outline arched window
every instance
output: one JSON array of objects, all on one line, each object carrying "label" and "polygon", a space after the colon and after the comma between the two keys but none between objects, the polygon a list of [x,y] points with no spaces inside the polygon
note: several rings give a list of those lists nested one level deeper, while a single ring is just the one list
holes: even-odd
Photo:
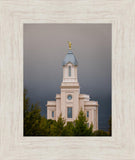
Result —
[{"label": "arched window", "polygon": [[71,66],[69,66],[69,77],[71,77]]}]

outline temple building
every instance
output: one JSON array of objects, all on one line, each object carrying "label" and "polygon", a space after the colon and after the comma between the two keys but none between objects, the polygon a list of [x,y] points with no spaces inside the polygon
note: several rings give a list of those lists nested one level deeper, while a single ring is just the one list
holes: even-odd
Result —
[{"label": "temple building", "polygon": [[98,130],[98,101],[94,101],[90,100],[90,96],[86,94],[80,94],[80,86],[78,82],[77,70],[78,64],[77,60],[72,51],[71,46],[71,42],[67,42],[69,43],[69,50],[63,62],[63,80],[60,87],[61,88],[61,92],[60,94],[56,94],[56,101],[47,101],[47,119],[57,120],[61,113],[62,115],[62,116],[65,120],[67,122],[65,123],[74,121],[78,116],[78,114],[81,108],[85,112],[88,122],[87,126],[88,125],[89,127],[92,122],[93,124],[93,130]]}]

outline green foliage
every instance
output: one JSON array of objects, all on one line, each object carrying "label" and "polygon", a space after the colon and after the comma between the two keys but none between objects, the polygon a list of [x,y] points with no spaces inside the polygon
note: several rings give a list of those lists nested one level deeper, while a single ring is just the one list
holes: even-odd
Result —
[{"label": "green foliage", "polygon": [[37,105],[39,104],[32,105],[34,104],[30,105],[29,102],[29,98],[26,97],[26,95],[27,91],[25,89],[24,92],[24,135],[27,136],[35,136],[40,134],[40,130],[39,126],[41,121],[41,117],[40,112],[41,110],[39,106]]},{"label": "green foliage", "polygon": [[109,135],[107,132],[100,130],[93,132],[93,124],[91,124],[89,128],[87,125],[87,120],[86,116],[82,110],[82,108],[80,111],[78,115],[78,118],[73,122],[67,122],[67,124],[66,125],[64,118],[63,120],[61,113],[57,121],[49,119],[48,120],[44,117],[42,117],[40,113],[41,111],[41,109],[39,105],[38,104],[32,105],[29,104],[29,99],[27,96],[27,92],[28,91],[24,90],[24,131],[24,136],[106,136],[111,135],[111,118],[109,121],[110,126],[109,131]]},{"label": "green foliage", "polygon": [[49,124],[46,118],[44,117],[42,117],[40,122],[39,127],[40,132],[39,135],[42,136],[47,136],[51,133],[50,132],[48,125]]},{"label": "green foliage", "polygon": [[51,129],[50,134],[52,136],[62,136],[63,134],[64,129],[65,121],[62,117],[61,113],[56,123],[51,125]]},{"label": "green foliage", "polygon": [[100,130],[96,130],[98,131],[94,131],[93,136],[108,136],[108,133],[106,131]]},{"label": "green foliage", "polygon": [[52,132],[53,129],[56,124],[56,121],[51,119],[49,119],[47,120],[46,118],[48,131],[47,134],[47,136],[54,136],[54,134]]},{"label": "green foliage", "polygon": [[89,136],[93,133],[92,132],[93,125],[89,126],[91,127],[89,128],[88,129],[86,116],[82,110],[83,109],[81,109],[78,115],[78,117],[75,121],[74,134],[76,136]]},{"label": "green foliage", "polygon": [[93,134],[93,124],[92,122],[89,129],[88,127],[87,136],[92,136]]},{"label": "green foliage", "polygon": [[110,116],[109,123],[109,134],[111,137],[112,133],[112,120]]},{"label": "green foliage", "polygon": [[73,122],[67,122],[67,125],[64,127],[63,136],[73,136],[74,134],[74,126]]}]

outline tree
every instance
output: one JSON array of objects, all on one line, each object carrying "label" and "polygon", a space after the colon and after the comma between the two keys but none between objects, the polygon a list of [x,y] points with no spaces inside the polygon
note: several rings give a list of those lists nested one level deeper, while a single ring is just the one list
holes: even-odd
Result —
[{"label": "tree", "polygon": [[88,129],[87,136],[92,136],[93,134],[93,123],[91,123],[90,127]]},{"label": "tree", "polygon": [[57,121],[55,120],[50,120],[52,119],[47,120],[46,118],[41,116],[40,111],[41,113],[41,109],[39,105],[38,104],[34,104],[30,105],[29,100],[29,99],[27,96],[27,90],[24,90],[24,108],[23,106],[24,114],[24,136],[106,136],[111,135],[111,119],[110,117],[109,124],[109,133],[104,131],[100,130],[93,132],[93,124],[91,124],[89,128],[87,125],[87,119],[85,114],[82,109],[80,111],[77,118],[74,122],[67,122],[67,124],[65,124],[65,121],[61,113]]},{"label": "tree", "polygon": [[27,136],[36,136],[41,134],[40,132],[40,128],[39,128],[41,120],[41,116],[40,113],[41,109],[39,105],[38,104],[32,105],[34,104],[30,105],[29,102],[29,98],[25,95],[27,95],[27,91],[25,88],[24,93],[24,135]]},{"label": "tree", "polygon": [[64,129],[65,121],[63,117],[62,119],[62,115],[61,113],[56,123],[51,125],[50,126],[50,135],[53,136],[63,136],[64,134]]},{"label": "tree", "polygon": [[39,126],[40,133],[38,134],[41,136],[48,136],[50,134],[50,130],[48,121],[45,117],[41,117],[41,120]]},{"label": "tree", "polygon": [[54,131],[53,128],[54,130],[54,125],[55,127],[57,122],[55,121],[57,120],[48,119],[47,121],[48,135],[46,136],[53,136],[55,134],[53,133]]},{"label": "tree", "polygon": [[93,136],[108,136],[108,133],[106,131],[100,130],[96,130],[98,131],[94,131]]},{"label": "tree", "polygon": [[67,125],[64,127],[63,132],[63,136],[73,136],[74,134],[74,126],[73,122],[67,122]]},{"label": "tree", "polygon": [[78,117],[75,121],[74,123],[75,123],[74,131],[74,135],[77,136],[90,136],[92,134],[92,130],[93,126],[91,125],[90,129],[87,125],[87,121],[85,113],[81,110],[83,109],[81,109],[78,115]]}]

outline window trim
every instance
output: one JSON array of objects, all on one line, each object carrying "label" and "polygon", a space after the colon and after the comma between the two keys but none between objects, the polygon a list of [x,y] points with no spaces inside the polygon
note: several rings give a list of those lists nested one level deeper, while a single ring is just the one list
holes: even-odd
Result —
[{"label": "window trim", "polygon": [[54,118],[54,111],[52,111],[52,118]]},{"label": "window trim", "polygon": [[[73,116],[72,107],[68,107],[67,108],[67,118],[71,118],[70,119],[74,117]],[[70,117],[68,113],[69,113],[68,110],[70,108],[71,108],[71,117]]]},{"label": "window trim", "polygon": [[89,118],[89,111],[87,111],[86,114],[87,118]]}]

